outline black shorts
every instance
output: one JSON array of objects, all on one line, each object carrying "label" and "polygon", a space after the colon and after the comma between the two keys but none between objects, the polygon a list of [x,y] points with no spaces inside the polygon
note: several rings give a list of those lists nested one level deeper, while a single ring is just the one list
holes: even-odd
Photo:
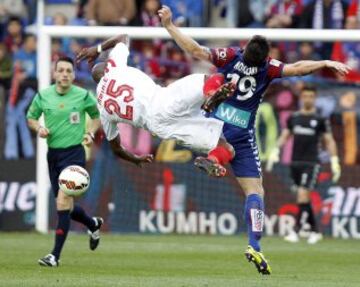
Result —
[{"label": "black shorts", "polygon": [[303,187],[307,189],[311,189],[315,186],[317,179],[318,174],[320,170],[320,165],[317,163],[295,162],[294,161],[291,165],[291,176],[296,186],[301,187]]},{"label": "black shorts", "polygon": [[85,158],[85,151],[83,145],[78,145],[65,148],[49,148],[47,155],[48,166],[49,170],[49,175],[51,183],[52,190],[56,199],[58,192],[58,178],[62,170],[68,166],[73,165],[78,165],[85,168],[86,159]]}]

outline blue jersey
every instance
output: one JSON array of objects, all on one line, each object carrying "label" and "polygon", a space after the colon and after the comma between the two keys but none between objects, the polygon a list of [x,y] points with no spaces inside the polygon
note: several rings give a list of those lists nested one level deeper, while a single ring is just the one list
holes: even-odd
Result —
[{"label": "blue jersey", "polygon": [[239,48],[222,48],[218,49],[211,49],[213,64],[218,68],[218,72],[223,74],[227,82],[230,81],[236,83],[237,88],[234,95],[218,107],[211,115],[220,119],[229,124],[231,124],[243,129],[253,129],[258,108],[263,98],[263,94],[273,79],[281,77],[282,71],[284,64],[274,59],[268,58],[261,67],[256,67],[247,66],[244,62],[243,57],[243,51]]},{"label": "blue jersey", "polygon": [[243,57],[243,51],[239,48],[222,48],[218,49],[211,49],[212,59],[213,64],[218,68],[218,72],[223,74],[227,82],[231,81],[236,83],[237,88],[234,95],[221,104],[209,115],[224,121],[223,133],[225,138],[234,148],[235,152],[235,156],[231,163],[235,176],[240,177],[261,177],[261,167],[258,149],[256,144],[254,128],[257,110],[263,98],[263,94],[273,79],[281,77],[284,64],[274,59],[268,58],[261,67],[252,67],[245,64]]}]

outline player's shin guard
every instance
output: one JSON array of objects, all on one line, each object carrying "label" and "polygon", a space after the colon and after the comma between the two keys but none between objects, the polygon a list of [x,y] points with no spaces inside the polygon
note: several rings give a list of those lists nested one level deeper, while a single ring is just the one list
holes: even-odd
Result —
[{"label": "player's shin guard", "polygon": [[245,206],[245,218],[247,226],[247,231],[248,235],[249,245],[253,247],[256,251],[260,251],[260,240],[262,236],[263,227],[264,223],[264,205],[262,197],[258,194],[251,194],[247,196]]},{"label": "player's shin guard", "polygon": [[69,230],[70,226],[70,211],[68,210],[62,210],[57,212],[58,214],[58,221],[55,236],[55,243],[53,251],[50,253],[55,256],[56,260],[58,260]]},{"label": "player's shin guard", "polygon": [[74,205],[74,207],[70,215],[72,220],[79,222],[86,226],[91,232],[95,231],[97,227],[93,218],[88,216],[85,211],[82,207],[78,205]]}]

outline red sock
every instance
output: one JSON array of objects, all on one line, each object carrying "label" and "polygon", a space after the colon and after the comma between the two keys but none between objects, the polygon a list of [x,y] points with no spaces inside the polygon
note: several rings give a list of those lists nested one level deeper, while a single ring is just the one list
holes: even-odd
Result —
[{"label": "red sock", "polygon": [[203,95],[204,93],[205,97],[208,97],[214,94],[216,90],[220,88],[223,83],[224,85],[224,76],[221,74],[215,74],[210,76],[209,77],[205,82],[203,88]]},{"label": "red sock", "polygon": [[228,163],[233,157],[233,153],[227,148],[223,146],[217,146],[217,147],[209,152],[208,157],[209,159],[213,160],[222,165],[224,165]]}]

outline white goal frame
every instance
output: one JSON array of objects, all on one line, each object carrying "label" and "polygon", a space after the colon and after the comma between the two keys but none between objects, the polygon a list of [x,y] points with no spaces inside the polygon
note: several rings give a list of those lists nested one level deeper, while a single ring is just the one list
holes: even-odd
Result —
[{"label": "white goal frame", "polygon": [[[43,89],[50,85],[51,81],[51,39],[57,37],[92,38],[105,38],[121,34],[128,34],[131,39],[171,39],[165,28],[135,27],[110,27],[64,26],[46,26],[42,24],[39,16],[36,31],[38,38],[38,46],[37,50],[38,60],[37,64],[39,89]],[[182,28],[181,30],[186,34],[198,40],[246,40],[257,34],[266,36],[269,40],[278,41],[308,41],[315,42],[320,41],[327,42],[342,41],[355,42],[360,41],[360,34],[359,30],[331,30],[285,29],[249,29],[227,28]],[[35,227],[37,231],[44,233],[48,232],[48,224],[49,206],[48,206],[50,186],[46,156],[47,148],[46,141],[38,138],[37,143],[37,156],[36,179],[37,183],[36,210],[36,222]],[[40,6],[38,15],[43,15],[43,10]]]}]

